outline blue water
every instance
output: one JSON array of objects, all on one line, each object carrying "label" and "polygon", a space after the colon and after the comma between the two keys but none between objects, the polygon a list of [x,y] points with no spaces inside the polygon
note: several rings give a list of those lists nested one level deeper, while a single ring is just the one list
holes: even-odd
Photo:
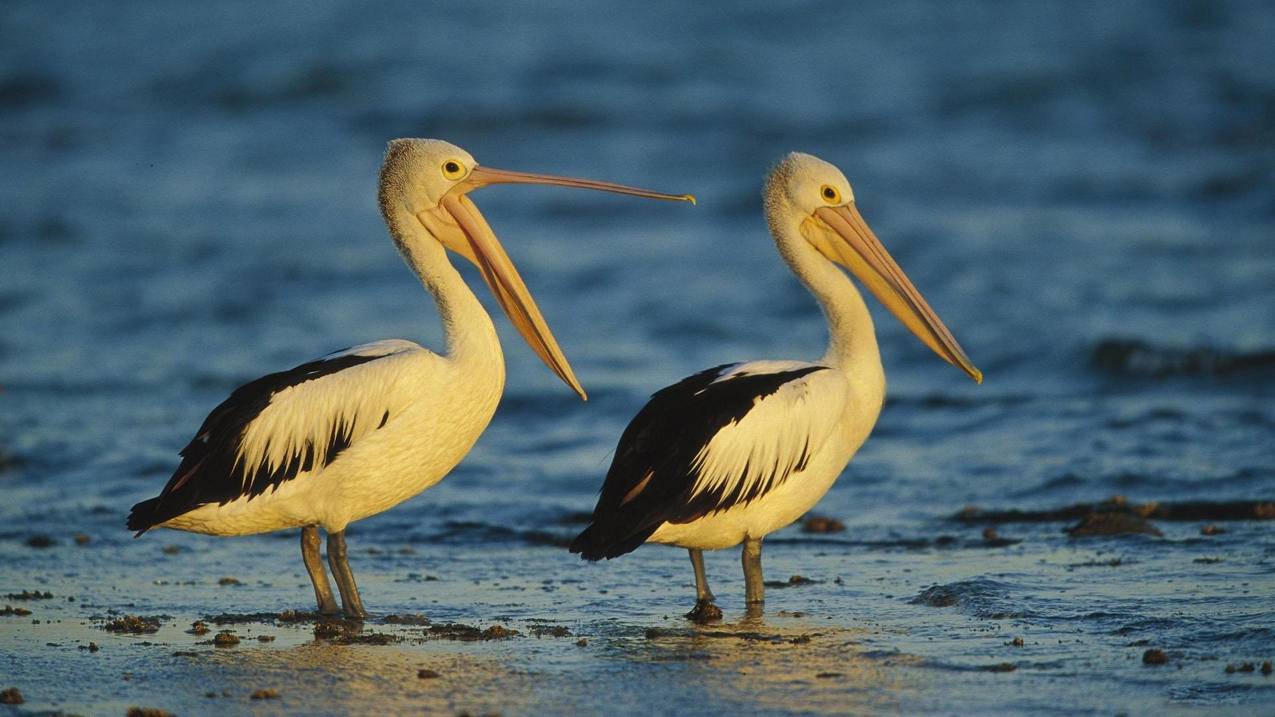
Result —
[{"label": "blue water", "polygon": [[[373,195],[384,142],[399,135],[448,138],[491,166],[580,175],[697,194],[695,208],[553,189],[493,188],[474,195],[526,278],[592,400],[581,405],[500,320],[510,372],[505,400],[486,436],[449,479],[419,498],[351,528],[351,547],[386,551],[354,560],[370,609],[462,620],[556,618],[595,646],[586,660],[571,641],[400,648],[394,659],[492,660],[491,693],[456,685],[444,708],[596,712],[612,703],[582,682],[623,694],[635,710],[800,712],[1245,711],[1272,699],[1275,678],[1222,672],[1226,663],[1275,658],[1275,537],[1268,522],[1240,522],[1207,539],[1196,524],[1162,524],[1165,540],[1070,541],[1058,525],[1002,527],[1022,544],[981,549],[977,529],[946,521],[961,506],[1042,508],[1124,494],[1137,501],[1275,499],[1275,14],[1267,3],[1108,3],[634,4],[282,3],[193,5],[6,2],[0,10],[0,589],[50,589],[58,604],[30,606],[81,631],[46,649],[44,629],[0,616],[4,672],[35,708],[95,712],[142,701],[199,712],[203,671],[281,675],[313,645],[288,640],[194,660],[165,681],[115,684],[114,671],[147,670],[146,646],[96,630],[89,618],[112,610],[167,615],[171,644],[191,642],[177,627],[210,613],[305,607],[308,596],[292,536],[225,540],[165,533],[134,541],[122,527],[129,505],[159,491],[203,415],[239,383],[355,343],[397,336],[441,346],[434,308],[387,241]],[[552,543],[581,527],[622,428],[651,392],[695,370],[732,360],[818,357],[826,337],[816,306],[777,258],[761,217],[759,186],[768,166],[790,149],[814,153],[844,168],[864,216],[988,377],[980,387],[934,357],[885,312],[876,311],[890,393],[876,432],[817,510],[847,522],[850,531],[813,543],[793,527],[769,541],[768,578],[800,573],[823,582],[772,593],[767,607],[823,629],[810,652],[751,666],[749,654],[689,635],[645,640],[646,627],[675,625],[691,593],[684,554],[654,546],[604,566],[583,566]],[[730,618],[743,594],[734,553],[709,556],[709,572]],[[39,686],[49,676],[84,668],[112,674],[109,687]],[[930,584],[951,585],[969,600],[942,609],[908,602]],[[1142,638],[1174,658],[1163,671],[1141,665]],[[905,547],[943,534],[960,537],[953,549]],[[92,638],[107,646],[94,658],[69,646]],[[284,699],[279,709],[343,709]],[[36,533],[56,539],[46,551],[25,546]],[[231,592],[214,584],[224,574],[246,581]],[[1120,567],[1076,567],[1120,557]],[[1008,661],[1012,674],[979,669]]]}]

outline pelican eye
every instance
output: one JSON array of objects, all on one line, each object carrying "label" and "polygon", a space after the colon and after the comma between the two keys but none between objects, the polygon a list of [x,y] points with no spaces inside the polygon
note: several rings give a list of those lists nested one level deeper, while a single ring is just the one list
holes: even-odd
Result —
[{"label": "pelican eye", "polygon": [[450,180],[454,180],[459,179],[465,175],[465,167],[460,163],[454,160],[448,160],[443,163],[441,168],[444,177]]},{"label": "pelican eye", "polygon": [[831,185],[826,185],[826,184],[821,187],[821,196],[827,203],[832,205],[839,204],[841,200],[839,191]]}]

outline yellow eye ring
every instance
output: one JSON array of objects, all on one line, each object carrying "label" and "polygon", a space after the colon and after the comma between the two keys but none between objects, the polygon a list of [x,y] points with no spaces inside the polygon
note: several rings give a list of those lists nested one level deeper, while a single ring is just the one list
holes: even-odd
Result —
[{"label": "yellow eye ring", "polygon": [[450,180],[454,180],[459,179],[465,175],[465,168],[461,163],[455,160],[445,160],[441,166],[441,170],[444,177]]},{"label": "yellow eye ring", "polygon": [[836,205],[841,203],[841,196],[838,190],[831,185],[824,184],[821,188],[820,192],[821,196],[825,202],[831,205]]}]

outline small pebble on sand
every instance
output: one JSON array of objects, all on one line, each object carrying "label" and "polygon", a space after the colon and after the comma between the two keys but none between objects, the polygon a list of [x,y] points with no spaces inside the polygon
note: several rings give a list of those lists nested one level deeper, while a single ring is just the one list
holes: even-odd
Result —
[{"label": "small pebble on sand", "polygon": [[435,679],[441,676],[439,672],[431,669],[419,669],[417,675],[419,679]]},{"label": "small pebble on sand", "polygon": [[250,697],[254,700],[275,699],[280,698],[280,693],[274,689],[259,689],[252,693]]},{"label": "small pebble on sand", "polygon": [[241,583],[239,580],[233,577],[223,577],[218,580],[218,585],[227,586],[240,585]]}]

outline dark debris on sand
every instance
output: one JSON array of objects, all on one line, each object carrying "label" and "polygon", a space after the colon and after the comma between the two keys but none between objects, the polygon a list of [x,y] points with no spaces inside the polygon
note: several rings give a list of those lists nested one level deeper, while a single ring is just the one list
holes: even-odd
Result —
[{"label": "dark debris on sand", "polygon": [[987,527],[982,530],[981,535],[984,547],[1007,547],[1023,542],[1019,539],[1015,539],[1002,537],[994,527]]},{"label": "dark debris on sand", "polygon": [[265,624],[307,622],[325,620],[325,617],[315,612],[285,610],[278,613],[269,612],[249,613],[223,613],[206,618],[206,621],[219,626],[226,625],[254,623]]},{"label": "dark debris on sand", "polygon": [[158,708],[134,706],[129,708],[126,714],[129,717],[176,717],[174,713]]},{"label": "dark debris on sand", "polygon": [[433,623],[429,618],[422,614],[391,614],[384,617],[381,621],[386,624],[397,624],[406,625],[425,626]]},{"label": "dark debris on sand", "polygon": [[24,698],[19,690],[15,687],[11,687],[0,691],[0,704],[17,705],[25,702]]},{"label": "dark debris on sand", "polygon": [[1152,648],[1145,651],[1142,656],[1142,663],[1148,665],[1160,665],[1167,664],[1168,660],[1167,654],[1161,649]]},{"label": "dark debris on sand", "polygon": [[836,533],[845,531],[845,526],[843,522],[837,519],[831,517],[811,514],[806,516],[802,521],[801,527],[801,531],[805,533],[821,534]]},{"label": "dark debris on sand", "polygon": [[538,638],[546,636],[553,637],[569,637],[572,633],[567,627],[558,625],[533,625],[529,628],[532,635]]},{"label": "dark debris on sand", "polygon": [[1105,512],[1086,515],[1078,523],[1067,530],[1068,534],[1073,538],[1096,537],[1105,537],[1122,535],[1139,534],[1150,535],[1156,537],[1163,537],[1163,533],[1153,525],[1138,515],[1114,512]]},{"label": "dark debris on sand", "polygon": [[1105,513],[1116,513],[1136,516],[1140,518],[1168,521],[1200,521],[1267,520],[1275,519],[1275,501],[1263,500],[1221,502],[1200,501],[1131,503],[1121,495],[1098,503],[1079,503],[1055,509],[1034,511],[1026,510],[985,511],[968,505],[950,518],[955,521],[965,523],[987,523],[991,524],[1057,522],[1080,520],[1092,514]]},{"label": "dark debris on sand", "polygon": [[362,645],[383,646],[392,644],[402,642],[403,638],[399,636],[386,633],[362,633],[358,634],[346,634],[333,641],[337,644],[344,645]]},{"label": "dark debris on sand", "polygon": [[403,641],[402,637],[386,633],[363,632],[363,622],[336,618],[316,621],[313,632],[316,639],[340,645],[366,645],[383,646]]},{"label": "dark debris on sand", "polygon": [[135,615],[127,615],[107,622],[103,625],[103,629],[110,632],[133,634],[147,634],[157,632],[162,624],[161,618]]},{"label": "dark debris on sand", "polygon": [[44,600],[53,598],[52,592],[30,591],[24,590],[20,593],[9,593],[5,595],[6,599],[15,600]]},{"label": "dark debris on sand", "polygon": [[769,588],[780,588],[778,589],[814,584],[821,581],[819,581],[799,575],[793,575],[786,581],[765,581],[764,585]]},{"label": "dark debris on sand", "polygon": [[519,631],[499,625],[493,625],[483,630],[473,626],[460,623],[442,623],[427,626],[424,631],[426,638],[455,640],[462,641],[482,641],[508,638],[521,635]]},{"label": "dark debris on sand", "polygon": [[212,639],[212,644],[217,647],[232,647],[240,644],[240,638],[232,632],[228,630],[222,630],[215,635]]},{"label": "dark debris on sand", "polygon": [[713,622],[719,621],[723,619],[723,611],[715,604],[708,600],[701,600],[696,602],[696,606],[684,616],[696,624],[707,624]]}]

